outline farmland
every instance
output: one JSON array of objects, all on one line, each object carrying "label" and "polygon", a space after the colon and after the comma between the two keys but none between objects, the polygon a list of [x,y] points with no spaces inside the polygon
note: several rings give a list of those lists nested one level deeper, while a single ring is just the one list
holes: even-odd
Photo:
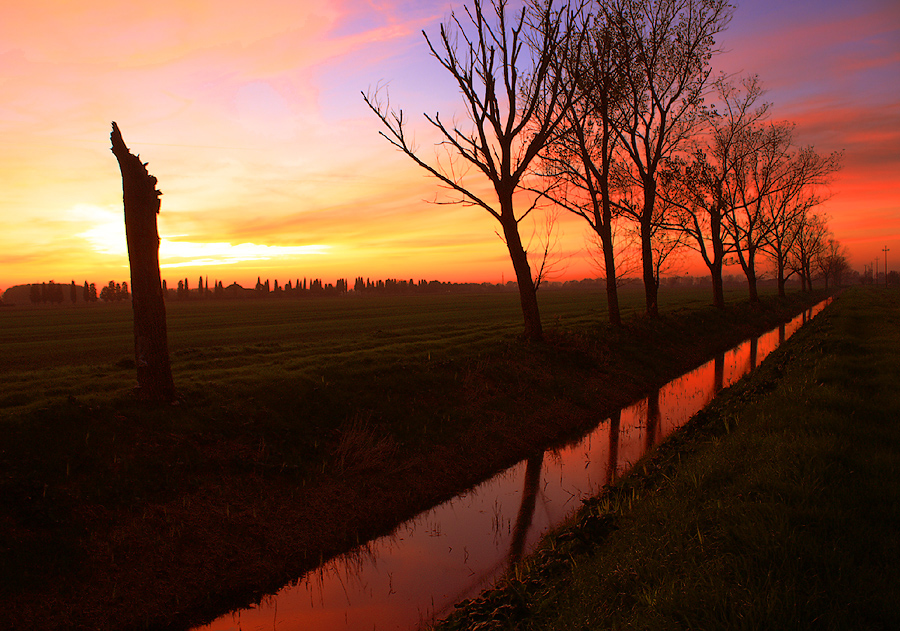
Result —
[{"label": "farmland", "polygon": [[548,335],[544,344],[523,344],[515,294],[256,302],[193,302],[169,304],[169,337],[179,404],[149,407],[132,400],[131,310],[125,305],[0,310],[0,340],[5,360],[0,375],[2,500],[10,509],[3,527],[3,601],[11,620],[40,619],[47,628],[140,628],[147,625],[184,625],[253,599],[356,543],[391,529],[395,523],[530,453],[589,427],[600,416],[750,334],[767,329],[822,296],[766,297],[760,307],[751,307],[736,293],[723,313],[707,307],[706,293],[688,290],[663,295],[661,322],[642,319],[639,292],[624,292],[627,325],[621,332],[607,328],[599,294],[546,291],[541,304]]}]

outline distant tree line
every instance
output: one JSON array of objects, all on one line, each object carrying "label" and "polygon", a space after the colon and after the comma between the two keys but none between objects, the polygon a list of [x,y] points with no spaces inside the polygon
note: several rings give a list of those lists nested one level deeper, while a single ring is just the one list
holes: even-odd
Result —
[{"label": "distant tree line", "polygon": [[120,302],[131,299],[130,298],[127,282],[117,283],[110,281],[107,285],[102,288],[99,295],[99,299],[105,302]]},{"label": "distant tree line", "polygon": [[58,284],[51,281],[39,284],[31,284],[29,297],[32,304],[44,303],[59,304],[63,303],[65,299],[64,285]]},{"label": "distant tree line", "polygon": [[[102,287],[98,295],[96,284],[86,282],[80,287],[73,281],[67,286],[69,299],[73,305],[78,301],[79,293],[83,302],[90,303],[100,300],[104,302],[122,302],[130,299],[130,295],[127,282],[118,283],[111,280],[106,286]],[[40,285],[30,285],[30,297],[32,304],[49,302],[59,304],[64,302],[64,285],[55,284],[51,281]]]},{"label": "distant tree line", "polygon": [[277,280],[258,278],[254,287],[246,288],[236,283],[226,286],[219,280],[210,281],[201,276],[194,288],[187,278],[179,280],[176,289],[169,289],[167,281],[163,281],[164,295],[171,300],[240,299],[270,299],[314,297],[318,296],[369,295],[433,294],[442,293],[476,293],[518,291],[514,282],[502,284],[484,283],[457,283],[432,280],[378,279],[373,281],[369,278],[357,277],[351,289],[347,279],[338,279],[333,283],[325,283],[321,278],[288,280],[283,285]]},{"label": "distant tree line", "polygon": [[8,288],[3,294],[3,304],[9,305],[29,302],[34,305],[41,304],[60,305],[67,304],[128,301],[131,297],[128,283],[111,281],[98,291],[96,284],[84,281],[83,285],[78,285],[74,280],[67,284],[57,283],[51,280],[47,282],[18,285]]}]

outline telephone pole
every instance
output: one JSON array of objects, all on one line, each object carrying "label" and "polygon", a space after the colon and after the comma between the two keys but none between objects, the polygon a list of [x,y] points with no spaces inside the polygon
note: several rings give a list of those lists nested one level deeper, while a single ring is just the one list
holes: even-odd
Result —
[{"label": "telephone pole", "polygon": [[884,263],[885,283],[886,288],[888,284],[888,279],[887,256],[887,252],[890,250],[885,245],[883,249],[884,255]]}]

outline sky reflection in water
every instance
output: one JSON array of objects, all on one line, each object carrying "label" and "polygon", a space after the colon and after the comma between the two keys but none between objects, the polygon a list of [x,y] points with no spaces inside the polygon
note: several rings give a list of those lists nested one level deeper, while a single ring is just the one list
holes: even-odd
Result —
[{"label": "sky reflection in water", "polygon": [[205,631],[254,631],[410,630],[452,611],[454,603],[475,596],[500,576],[509,564],[531,551],[540,538],[574,512],[584,498],[592,496],[624,472],[648,450],[680,426],[711,401],[716,392],[740,379],[826,304],[828,300],[789,323],[742,344],[677,379],[606,420],[575,444],[539,454],[510,468],[473,489],[398,526],[392,534],[369,543],[318,568],[255,607],[228,614],[201,629]]}]

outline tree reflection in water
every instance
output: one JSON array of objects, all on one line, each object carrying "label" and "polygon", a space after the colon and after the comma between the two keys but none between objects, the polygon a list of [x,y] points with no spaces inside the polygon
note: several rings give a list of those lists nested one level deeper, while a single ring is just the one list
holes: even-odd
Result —
[{"label": "tree reflection in water", "polygon": [[394,532],[341,557],[328,562],[254,608],[231,613],[202,628],[208,631],[261,628],[283,631],[414,629],[451,611],[455,603],[478,594],[533,549],[543,535],[571,515],[585,498],[596,494],[628,470],[638,458],[704,407],[718,391],[736,382],[825,305],[827,301],[793,321],[718,356],[706,364],[658,389],[651,396],[615,413],[580,440],[568,446],[535,455],[469,491],[398,526]]}]

